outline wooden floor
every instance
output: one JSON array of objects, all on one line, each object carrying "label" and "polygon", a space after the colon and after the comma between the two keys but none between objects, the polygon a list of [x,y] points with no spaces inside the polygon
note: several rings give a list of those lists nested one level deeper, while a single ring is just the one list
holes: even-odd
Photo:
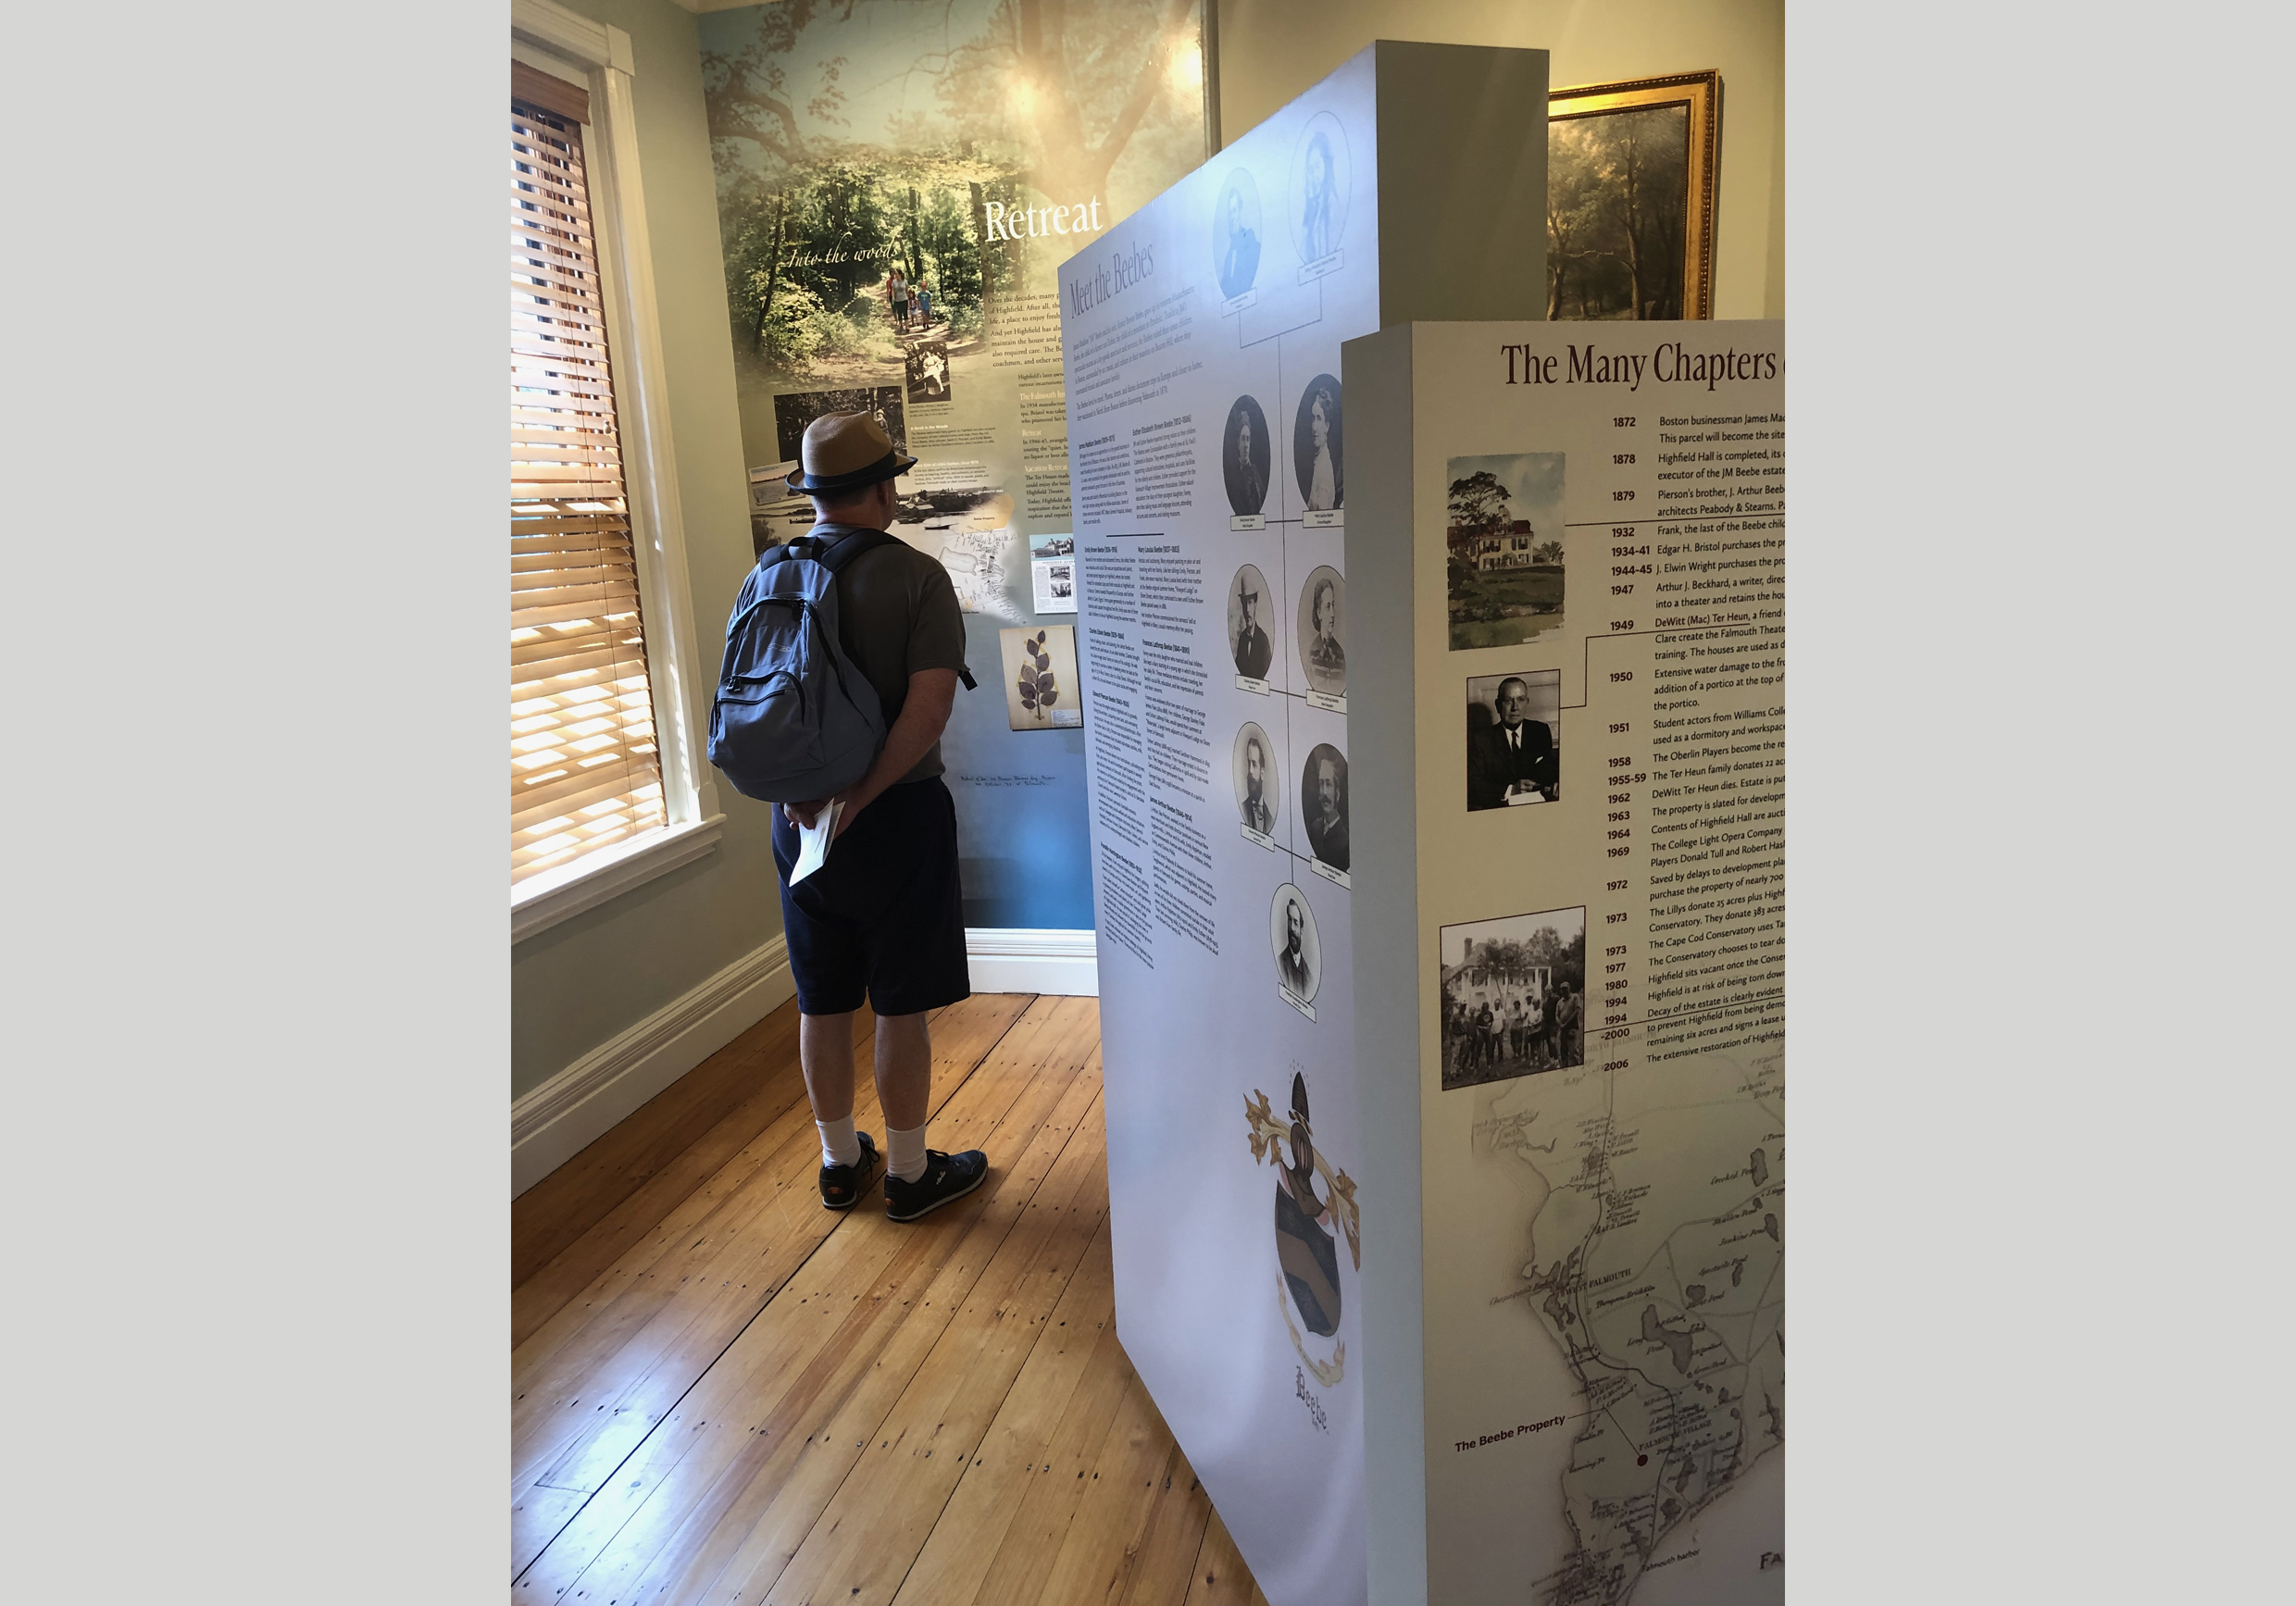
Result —
[{"label": "wooden floor", "polygon": [[[763,1020],[513,1205],[513,1600],[529,1602],[916,1606],[1264,1606],[1264,1600],[1115,1335],[1096,1001],[989,994],[935,1015],[932,1145],[989,1152],[991,1177],[968,1198],[905,1227],[886,1221],[880,1188],[842,1215],[818,1206],[818,1142],[796,1065],[794,1004]],[[883,1126],[864,1068],[855,1114],[882,1143]],[[866,1068],[871,1046],[864,1015],[855,1056]]]}]

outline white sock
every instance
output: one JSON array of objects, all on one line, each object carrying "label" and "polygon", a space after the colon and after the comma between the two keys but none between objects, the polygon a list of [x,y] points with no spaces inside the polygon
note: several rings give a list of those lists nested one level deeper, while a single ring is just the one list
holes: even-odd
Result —
[{"label": "white sock", "polygon": [[822,1149],[824,1165],[855,1165],[860,1161],[862,1154],[854,1117],[850,1114],[836,1122],[817,1122]]},{"label": "white sock", "polygon": [[925,1127],[921,1125],[917,1128],[906,1130],[887,1127],[889,1174],[905,1182],[915,1182],[923,1173],[926,1166]]}]

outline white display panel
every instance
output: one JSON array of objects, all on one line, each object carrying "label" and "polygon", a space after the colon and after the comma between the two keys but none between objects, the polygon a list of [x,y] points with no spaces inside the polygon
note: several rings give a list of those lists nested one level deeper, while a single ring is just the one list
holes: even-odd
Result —
[{"label": "white display panel", "polygon": [[[1416,325],[1352,345],[1350,376],[1384,381],[1359,417],[1393,449],[1369,454],[1354,542],[1360,625],[1380,644],[1369,673],[1409,691],[1358,711],[1358,754],[1395,785],[1366,789],[1364,893],[1416,912],[1407,940],[1367,941],[1356,999],[1384,1052],[1366,1064],[1379,1180],[1416,1170],[1424,1259],[1418,1278],[1427,1600],[1727,1605],[1783,1599],[1783,1016],[1784,442],[1782,326],[1712,323]],[[1416,1066],[1407,1104],[1390,1100],[1403,1063]]]},{"label": "white display panel", "polygon": [[1271,1603],[1365,1600],[1359,1236],[1355,1188],[1362,1167],[1354,1073],[1345,671],[1345,393],[1339,380],[1341,342],[1377,327],[1379,203],[1374,156],[1374,52],[1366,51],[1063,267],[1062,277],[1095,884],[1118,1333]]}]

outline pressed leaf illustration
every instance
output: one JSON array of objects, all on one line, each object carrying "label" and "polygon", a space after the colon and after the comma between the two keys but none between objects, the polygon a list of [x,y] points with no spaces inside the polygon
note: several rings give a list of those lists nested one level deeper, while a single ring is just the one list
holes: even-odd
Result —
[{"label": "pressed leaf illustration", "polygon": [[1035,636],[1023,641],[1022,663],[1017,683],[1021,703],[1041,719],[1044,718],[1044,710],[1058,702],[1058,689],[1055,677],[1051,671],[1051,656],[1045,650],[1046,632],[1041,629]]}]

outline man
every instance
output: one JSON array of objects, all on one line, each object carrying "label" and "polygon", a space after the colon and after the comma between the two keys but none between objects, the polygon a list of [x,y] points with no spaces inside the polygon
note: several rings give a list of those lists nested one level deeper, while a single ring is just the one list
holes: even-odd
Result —
[{"label": "man", "polygon": [[[853,1015],[867,996],[876,1014],[874,1077],[887,1127],[885,1193],[889,1217],[908,1222],[974,1189],[987,1176],[987,1157],[978,1150],[953,1154],[925,1148],[931,1059],[926,1013],[969,997],[955,820],[939,745],[966,656],[963,617],[945,568],[904,542],[890,542],[854,559],[836,579],[841,645],[880,698],[889,731],[865,778],[836,798],[783,805],[772,829],[788,951],[800,1002],[800,1061],[824,1153],[818,1185],[825,1208],[849,1209],[870,1184],[878,1152],[854,1123]],[[807,427],[791,488],[812,496],[817,519],[810,535],[828,542],[889,527],[895,508],[894,479],[913,466],[869,414],[826,414]],[[843,804],[827,863],[794,888],[789,882],[805,827],[831,801]]]},{"label": "man", "polygon": [[1484,1002],[1479,1005],[1475,1017],[1475,1065],[1479,1070],[1495,1060],[1496,1035],[1493,1013],[1490,1002]]},{"label": "man", "polygon": [[1295,896],[1287,899],[1287,944],[1278,956],[1279,976],[1283,987],[1304,1003],[1311,998],[1312,981],[1304,951],[1304,914],[1300,900]]},{"label": "man", "polygon": [[1552,739],[1545,723],[1526,719],[1529,694],[1526,680],[1512,676],[1502,681],[1495,700],[1500,722],[1471,734],[1467,767],[1467,806],[1470,811],[1506,806],[1511,797],[1537,794],[1551,802],[1556,795],[1557,770]]},{"label": "man", "polygon": [[1240,189],[1230,189],[1227,194],[1227,243],[1221,260],[1218,276],[1224,297],[1231,299],[1250,289],[1255,278],[1261,248],[1255,233],[1243,222],[1243,200]]},{"label": "man", "polygon": [[1316,581],[1311,603],[1311,615],[1314,634],[1307,663],[1313,678],[1336,691],[1343,691],[1345,684],[1345,654],[1337,634],[1338,621],[1337,590],[1335,581],[1329,575]]},{"label": "man", "polygon": [[1259,594],[1253,587],[1249,574],[1240,573],[1237,581],[1241,621],[1233,651],[1238,674],[1253,679],[1264,679],[1272,660],[1272,647],[1267,635],[1257,623],[1255,616]]},{"label": "man", "polygon": [[1273,814],[1264,798],[1266,759],[1262,742],[1257,735],[1246,739],[1245,754],[1245,773],[1246,793],[1242,805],[1242,823],[1244,827],[1264,836],[1273,834]]},{"label": "man", "polygon": [[1556,1056],[1558,1065],[1568,1066],[1581,1063],[1583,1058],[1582,1037],[1584,1004],[1582,998],[1566,984],[1561,986],[1561,999],[1557,1009]]},{"label": "man", "polygon": [[1255,437],[1251,413],[1239,412],[1234,446],[1236,475],[1233,502],[1239,514],[1256,514],[1264,504],[1267,492],[1266,479],[1255,460]]},{"label": "man", "polygon": [[1313,795],[1314,810],[1305,826],[1314,857],[1335,870],[1346,872],[1349,868],[1351,854],[1347,820],[1341,811],[1337,758],[1328,752],[1316,759]]}]

